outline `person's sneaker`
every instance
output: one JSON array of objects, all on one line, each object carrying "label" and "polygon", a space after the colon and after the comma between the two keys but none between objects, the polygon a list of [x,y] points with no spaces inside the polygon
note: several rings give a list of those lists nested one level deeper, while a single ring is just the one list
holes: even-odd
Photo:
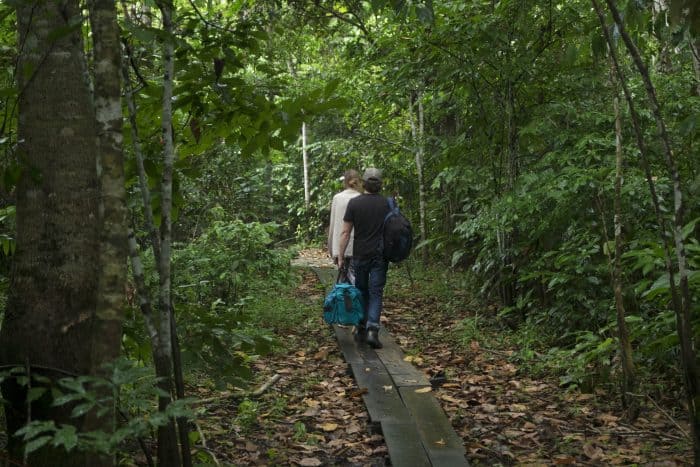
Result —
[{"label": "person's sneaker", "polygon": [[361,323],[355,327],[354,337],[355,341],[360,342],[365,342],[367,337],[367,330],[364,324],[362,323]]},{"label": "person's sneaker", "polygon": [[379,329],[374,327],[370,327],[367,331],[366,341],[372,348],[377,349],[381,349],[383,346],[379,340],[378,335]]}]

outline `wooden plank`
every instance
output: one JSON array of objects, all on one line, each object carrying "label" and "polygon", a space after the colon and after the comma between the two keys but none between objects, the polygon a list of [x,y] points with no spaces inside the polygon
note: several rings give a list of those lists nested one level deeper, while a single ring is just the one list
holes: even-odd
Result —
[{"label": "wooden plank", "polygon": [[421,442],[419,434],[414,423],[398,423],[390,421],[385,421],[381,423],[382,432],[388,449],[392,465],[399,467],[431,467],[431,462]]},{"label": "wooden plank", "polygon": [[356,342],[352,333],[352,327],[349,327],[334,325],[334,330],[341,350],[347,363],[378,362],[379,358],[374,350],[365,344]]},{"label": "wooden plank", "polygon": [[331,268],[312,267],[311,269],[315,272],[319,279],[326,289],[330,289],[335,282],[337,277],[337,269]]},{"label": "wooden plank", "polygon": [[414,388],[399,388],[401,397],[417,427],[424,447],[427,452],[433,466],[443,466],[447,467],[468,465],[465,456],[465,450],[462,439],[456,434],[442,408],[431,392],[425,393],[417,393]]},{"label": "wooden plank", "polygon": [[363,398],[372,422],[379,422],[390,421],[400,423],[410,423],[411,418],[408,410],[404,404],[390,376],[385,370],[381,362],[378,361],[372,364],[362,363],[352,363],[351,366],[355,379],[359,388],[368,390],[363,396]]},{"label": "wooden plank", "polygon": [[396,385],[400,387],[411,386],[425,386],[430,384],[426,375],[412,364],[404,360],[405,356],[402,349],[388,333],[382,332],[380,335],[380,339],[383,344],[383,349],[376,349],[376,354],[384,364],[388,372],[392,377]]}]

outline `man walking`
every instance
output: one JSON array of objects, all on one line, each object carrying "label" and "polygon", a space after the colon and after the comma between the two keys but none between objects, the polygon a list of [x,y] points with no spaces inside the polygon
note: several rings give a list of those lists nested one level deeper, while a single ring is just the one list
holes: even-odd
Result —
[{"label": "man walking", "polygon": [[368,168],[363,175],[363,185],[366,193],[350,200],[344,216],[339,249],[338,266],[342,269],[345,253],[351,234],[354,228],[354,242],[350,267],[355,277],[355,286],[362,292],[366,308],[366,323],[359,323],[357,336],[361,340],[365,339],[372,348],[382,348],[378,337],[384,287],[386,283],[388,264],[381,251],[382,245],[384,219],[389,212],[389,206],[386,198],[379,193],[382,186],[382,172],[375,168]]}]

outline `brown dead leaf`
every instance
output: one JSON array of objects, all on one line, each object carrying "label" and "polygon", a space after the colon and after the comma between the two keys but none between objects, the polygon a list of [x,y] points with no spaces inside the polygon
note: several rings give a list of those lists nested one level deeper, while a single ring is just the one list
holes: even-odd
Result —
[{"label": "brown dead leaf", "polygon": [[556,465],[566,465],[575,464],[577,460],[573,457],[569,456],[558,456],[553,459],[553,463]]},{"label": "brown dead leaf", "polygon": [[442,400],[456,404],[460,404],[462,401],[447,394],[441,394],[440,397]]},{"label": "brown dead leaf", "polygon": [[480,346],[478,341],[474,340],[472,340],[470,344],[470,347],[472,351],[477,352],[480,350]]},{"label": "brown dead leaf", "polygon": [[356,390],[350,392],[348,395],[350,398],[358,397],[368,393],[368,388],[364,387],[366,388],[360,388]]},{"label": "brown dead leaf", "polygon": [[403,360],[410,363],[413,363],[419,366],[423,365],[424,361],[422,357],[407,355],[409,356],[405,356]]},{"label": "brown dead leaf", "polygon": [[319,425],[319,428],[326,432],[330,432],[334,431],[338,428],[338,424],[334,423],[328,422],[323,424]]},{"label": "brown dead leaf", "polygon": [[427,393],[432,391],[432,388],[430,387],[424,387],[415,390],[415,393]]},{"label": "brown dead leaf", "polygon": [[327,348],[323,348],[325,349],[322,349],[315,354],[313,358],[316,360],[326,360],[329,354],[329,350]]},{"label": "brown dead leaf", "polygon": [[599,447],[597,447],[591,444],[584,444],[583,449],[584,454],[591,460],[602,460],[604,456],[603,450]]},{"label": "brown dead leaf", "polygon": [[256,452],[258,451],[258,447],[253,443],[249,441],[247,441],[245,445],[245,450],[249,452]]},{"label": "brown dead leaf", "polygon": [[619,417],[612,414],[606,413],[604,413],[596,417],[599,420],[608,425],[615,425],[618,423],[616,423],[619,419]]},{"label": "brown dead leaf", "polygon": [[322,465],[322,461],[317,458],[305,458],[298,462],[298,465],[305,467],[317,467]]}]

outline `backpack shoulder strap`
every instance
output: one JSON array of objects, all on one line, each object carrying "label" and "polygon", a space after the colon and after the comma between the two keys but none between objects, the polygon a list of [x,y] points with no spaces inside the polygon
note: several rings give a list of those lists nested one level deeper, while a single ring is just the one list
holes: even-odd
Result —
[{"label": "backpack shoulder strap", "polygon": [[390,211],[392,211],[399,207],[398,206],[394,197],[390,196],[389,196],[386,198],[390,209]]}]

